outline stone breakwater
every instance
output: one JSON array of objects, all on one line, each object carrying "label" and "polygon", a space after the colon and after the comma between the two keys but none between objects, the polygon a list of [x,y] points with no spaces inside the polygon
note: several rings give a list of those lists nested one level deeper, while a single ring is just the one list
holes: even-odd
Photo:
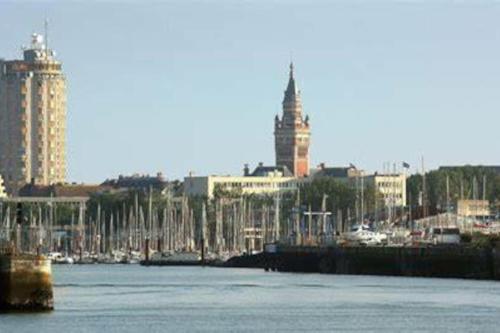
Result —
[{"label": "stone breakwater", "polygon": [[51,262],[43,256],[29,255],[16,255],[8,254],[4,255],[0,254],[0,311],[45,311],[54,309],[52,281]]}]

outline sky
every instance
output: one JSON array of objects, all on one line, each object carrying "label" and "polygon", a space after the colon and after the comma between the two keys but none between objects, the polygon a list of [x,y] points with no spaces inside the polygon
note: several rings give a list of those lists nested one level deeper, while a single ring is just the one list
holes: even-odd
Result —
[{"label": "sky", "polygon": [[500,3],[492,1],[269,1],[67,2],[6,2],[0,0],[0,57],[8,59],[21,58],[21,45],[28,45],[32,32],[43,32],[44,18],[49,19],[49,42],[62,63],[68,86],[67,129],[68,182],[99,182],[122,174],[163,172],[168,179],[182,178],[191,172],[195,175],[220,174],[241,174],[245,162],[254,168],[258,162],[274,165],[274,116],[280,112],[290,59],[295,63],[295,77],[301,91],[304,111],[310,118],[312,134],[310,155],[312,168],[322,162],[332,166],[354,165],[368,171],[384,171],[384,166],[408,162],[414,173],[424,159],[426,168],[463,164],[500,164]]}]

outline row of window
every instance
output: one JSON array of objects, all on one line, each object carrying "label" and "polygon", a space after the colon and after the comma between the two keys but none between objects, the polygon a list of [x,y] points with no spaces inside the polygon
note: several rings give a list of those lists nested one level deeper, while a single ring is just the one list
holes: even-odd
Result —
[{"label": "row of window", "polygon": [[402,199],[403,197],[402,193],[397,193],[395,194],[383,194],[383,196],[385,199],[390,198],[397,198]]},{"label": "row of window", "polygon": [[386,187],[398,187],[402,185],[402,182],[398,180],[399,181],[390,181],[378,182],[377,184],[379,188]]},{"label": "row of window", "polygon": [[275,183],[247,182],[242,183],[240,182],[221,182],[216,184],[226,188],[244,188],[242,189],[249,188],[277,188],[294,189],[298,187],[296,183],[288,182],[279,183]]}]

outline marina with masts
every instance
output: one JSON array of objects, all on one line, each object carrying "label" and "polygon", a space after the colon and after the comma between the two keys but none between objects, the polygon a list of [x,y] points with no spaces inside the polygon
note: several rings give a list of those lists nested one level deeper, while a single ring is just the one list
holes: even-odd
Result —
[{"label": "marina with masts", "polygon": [[[364,212],[366,202],[361,188],[353,213],[350,209],[328,209],[328,196],[324,193],[317,209],[303,197],[306,190],[262,196],[219,196],[211,199],[193,196],[173,196],[171,190],[161,191],[150,188],[142,191],[132,190],[113,195],[104,193],[90,197],[16,197],[0,199],[0,231],[5,244],[10,244],[19,251],[35,254],[46,254],[55,264],[74,263],[120,263],[197,264],[201,262],[222,262],[232,257],[262,252],[267,244],[279,244],[293,246],[418,246],[426,246],[436,244],[437,239],[429,232],[430,228],[458,228],[463,233],[483,232],[497,233],[499,226],[493,223],[486,227],[477,219],[462,217],[447,210],[444,214],[410,220],[412,212],[397,210],[390,207],[383,212]],[[370,205],[377,208],[376,202]]]}]

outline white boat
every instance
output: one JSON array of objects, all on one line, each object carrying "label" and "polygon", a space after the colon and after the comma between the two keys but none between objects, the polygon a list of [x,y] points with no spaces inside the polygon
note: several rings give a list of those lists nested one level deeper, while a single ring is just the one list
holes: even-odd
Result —
[{"label": "white boat", "polygon": [[128,263],[128,255],[124,252],[119,250],[116,250],[112,251],[112,259],[114,263]]},{"label": "white boat", "polygon": [[50,252],[47,257],[50,259],[53,264],[73,264],[74,262],[73,258],[70,257],[66,255],[66,256],[59,252]]},{"label": "white boat", "polygon": [[114,257],[108,254],[101,254],[97,256],[97,263],[102,264],[114,264],[115,262]]},{"label": "white boat", "polygon": [[354,242],[358,242],[359,244],[372,246],[377,245],[381,245],[387,243],[387,234],[371,231],[367,225],[361,224],[362,225],[357,225],[352,228],[350,232],[343,235],[349,241]]},{"label": "white boat", "polygon": [[130,253],[126,253],[119,251],[115,251],[117,252],[113,252],[114,258],[115,263],[120,264],[139,264],[141,261],[141,253],[137,251],[131,251]]},{"label": "white boat", "polygon": [[177,252],[166,252],[162,253],[158,252],[154,253],[150,256],[150,260],[160,263],[185,263],[183,264],[192,263],[197,263],[201,261],[201,256],[199,252],[183,251]]}]

